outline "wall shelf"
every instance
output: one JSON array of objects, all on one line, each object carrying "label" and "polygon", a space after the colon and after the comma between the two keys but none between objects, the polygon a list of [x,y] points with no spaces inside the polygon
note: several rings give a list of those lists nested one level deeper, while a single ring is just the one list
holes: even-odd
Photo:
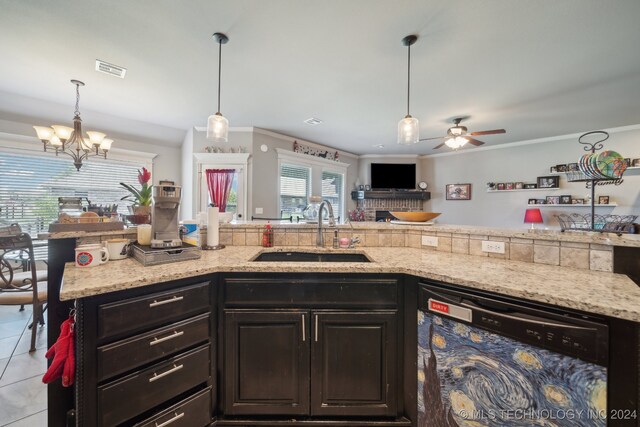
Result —
[{"label": "wall shelf", "polygon": [[[544,207],[559,207],[572,208],[576,207],[581,208],[589,208],[592,206],[589,204],[527,204],[527,206]],[[618,207],[617,203],[611,203],[609,204],[594,204],[595,207]]]},{"label": "wall shelf", "polygon": [[417,190],[408,190],[404,191],[398,190],[371,190],[369,191],[352,191],[351,196],[352,200],[373,199],[393,199],[402,200],[400,199],[426,200],[430,200],[430,192]]},{"label": "wall shelf", "polygon": [[516,192],[522,192],[543,191],[553,191],[560,190],[559,186],[554,188],[545,188],[523,189],[501,190],[496,190],[486,189],[487,193],[497,193]]}]

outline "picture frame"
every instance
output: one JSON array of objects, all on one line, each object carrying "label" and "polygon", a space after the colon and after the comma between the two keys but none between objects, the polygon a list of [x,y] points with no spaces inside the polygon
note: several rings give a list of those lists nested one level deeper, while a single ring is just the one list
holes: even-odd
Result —
[{"label": "picture frame", "polygon": [[540,176],[542,177],[537,177],[537,187],[540,188],[559,188],[559,176]]},{"label": "picture frame", "polygon": [[598,199],[598,204],[605,205],[609,204],[610,199],[609,196],[599,196]]},{"label": "picture frame", "polygon": [[572,204],[575,204],[580,205],[584,204],[584,199],[572,199]]},{"label": "picture frame", "polygon": [[505,184],[503,183],[497,183],[496,186],[497,190],[505,190]]},{"label": "picture frame", "polygon": [[577,171],[579,170],[578,163],[571,163],[567,164],[567,171]]},{"label": "picture frame", "polygon": [[566,172],[568,169],[566,164],[559,164],[561,165],[556,165],[556,171],[559,172]]},{"label": "picture frame", "polygon": [[560,198],[559,203],[562,204],[572,204],[572,199],[570,195],[561,195]]},{"label": "picture frame", "polygon": [[514,184],[514,189],[523,189],[524,187],[524,183],[522,182],[517,182],[515,183]]},{"label": "picture frame", "polygon": [[365,191],[371,191],[371,186],[368,184],[366,184],[365,187]]},{"label": "picture frame", "polygon": [[550,169],[549,173],[555,173],[559,172],[557,170],[557,166],[551,166]]},{"label": "picture frame", "polygon": [[505,190],[513,190],[514,188],[514,183],[508,182],[510,183],[505,183]]},{"label": "picture frame", "polygon": [[547,204],[546,199],[537,199],[537,204],[546,204],[546,202]]},{"label": "picture frame", "polygon": [[471,183],[464,184],[446,184],[446,200],[471,200]]},{"label": "picture frame", "polygon": [[533,205],[537,204],[537,199],[529,199],[528,202],[529,205]]},{"label": "picture frame", "polygon": [[533,183],[525,183],[523,187],[525,189],[537,189],[537,184]]},{"label": "picture frame", "polygon": [[560,204],[560,196],[546,196],[546,204],[550,204],[555,205]]},{"label": "picture frame", "polygon": [[632,160],[632,165],[630,166],[635,167],[640,167],[640,158],[637,158]]},{"label": "picture frame", "polygon": [[631,167],[632,163],[630,158],[625,158],[624,160],[627,167]]},{"label": "picture frame", "polygon": [[365,190],[365,186],[362,184],[360,184],[358,188],[360,190],[358,191],[363,191]]}]

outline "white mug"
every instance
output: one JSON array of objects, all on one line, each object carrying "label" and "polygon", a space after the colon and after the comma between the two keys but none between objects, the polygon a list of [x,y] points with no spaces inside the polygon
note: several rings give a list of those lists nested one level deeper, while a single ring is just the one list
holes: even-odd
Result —
[{"label": "white mug", "polygon": [[75,259],[76,267],[86,268],[87,267],[94,267],[107,262],[109,259],[109,251],[98,244],[90,244],[86,245],[81,245],[75,248]]},{"label": "white mug", "polygon": [[129,256],[129,252],[130,240],[122,238],[117,239],[110,239],[105,242],[105,246],[108,251],[110,260],[118,260],[127,258]]}]

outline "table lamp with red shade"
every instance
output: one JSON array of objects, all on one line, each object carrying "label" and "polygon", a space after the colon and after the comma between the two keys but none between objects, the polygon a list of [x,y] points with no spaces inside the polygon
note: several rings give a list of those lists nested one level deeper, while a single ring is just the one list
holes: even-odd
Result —
[{"label": "table lamp with red shade", "polygon": [[536,208],[531,208],[533,209],[526,209],[524,221],[526,223],[531,223],[531,230],[535,229],[534,224],[537,223],[543,223],[543,221],[540,209]]}]

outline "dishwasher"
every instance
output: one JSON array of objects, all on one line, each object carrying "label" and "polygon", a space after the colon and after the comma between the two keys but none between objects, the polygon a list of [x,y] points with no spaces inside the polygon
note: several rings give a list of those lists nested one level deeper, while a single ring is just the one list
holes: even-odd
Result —
[{"label": "dishwasher", "polygon": [[[612,378],[610,363],[610,327],[606,320],[507,298],[435,284],[421,283],[419,287],[417,372],[418,378],[418,427],[489,426],[595,426],[638,425],[638,359],[637,340],[629,356],[615,356],[616,378]],[[617,387],[616,395],[610,393],[612,387]]]}]

